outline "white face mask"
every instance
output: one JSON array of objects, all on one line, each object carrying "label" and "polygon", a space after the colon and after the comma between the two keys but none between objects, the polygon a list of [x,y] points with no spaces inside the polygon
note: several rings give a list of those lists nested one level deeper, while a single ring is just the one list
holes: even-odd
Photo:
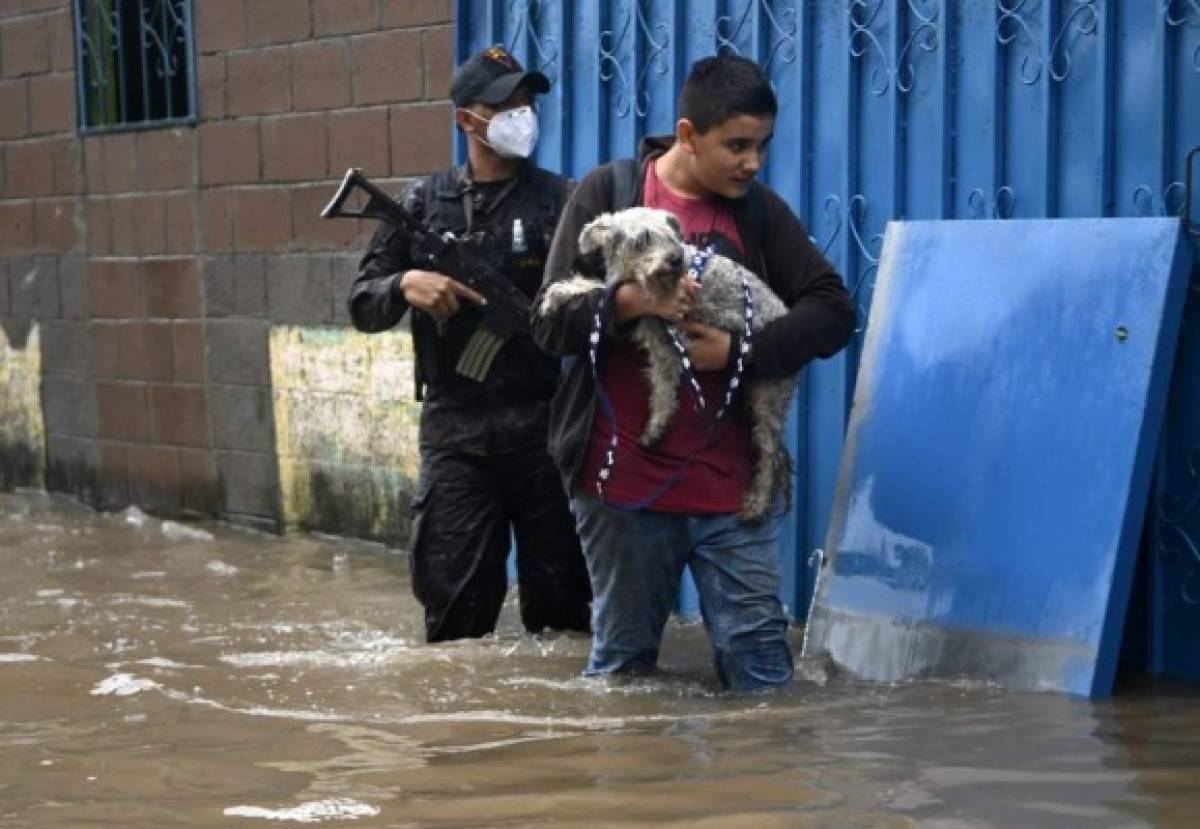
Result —
[{"label": "white face mask", "polygon": [[538,138],[538,122],[531,106],[523,106],[497,113],[490,121],[469,110],[464,110],[480,120],[488,121],[487,138],[479,138],[501,156],[507,158],[527,158],[532,154]]}]

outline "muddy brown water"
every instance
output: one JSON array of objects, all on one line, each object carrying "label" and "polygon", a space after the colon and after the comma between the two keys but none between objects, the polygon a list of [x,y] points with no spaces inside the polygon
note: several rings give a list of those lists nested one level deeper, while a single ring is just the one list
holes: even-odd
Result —
[{"label": "muddy brown water", "polygon": [[1196,827],[1200,818],[1200,690],[1139,682],[1111,701],[1092,703],[1052,695],[1018,694],[975,682],[866,685],[831,676],[822,666],[804,665],[790,689],[765,698],[717,694],[709,674],[704,634],[696,625],[674,621],[667,634],[662,675],[621,684],[580,679],[586,638],[522,635],[510,601],[494,638],[435,646],[424,645],[402,555],[328,537],[270,537],[218,525],[180,526],[131,512],[101,515],[62,499],[20,492],[0,496],[0,827],[262,827],[314,823],[360,827],[1021,827]]}]

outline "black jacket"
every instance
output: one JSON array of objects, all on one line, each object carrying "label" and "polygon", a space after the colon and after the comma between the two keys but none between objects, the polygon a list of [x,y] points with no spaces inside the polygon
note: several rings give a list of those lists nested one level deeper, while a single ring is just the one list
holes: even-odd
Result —
[{"label": "black jacket", "polygon": [[[481,314],[478,308],[465,302],[459,312],[439,327],[430,316],[413,308],[410,318],[419,388],[425,394],[420,429],[421,445],[452,447],[480,454],[545,444],[547,406],[558,380],[558,361],[539,350],[528,333],[514,335],[500,350],[482,383],[454,371],[462,350],[479,325]],[[492,263],[531,299],[539,287],[549,245],[569,189],[568,180],[526,162],[509,185],[475,185],[465,167],[456,167],[409,183],[398,199],[410,214],[438,233],[484,232]],[[352,322],[359,331],[378,332],[397,326],[410,309],[397,285],[400,275],[414,267],[426,269],[394,227],[381,224],[362,260],[348,303]],[[525,243],[514,245],[513,225],[520,219]]]},{"label": "black jacket", "polygon": [[[788,206],[773,190],[754,180],[745,198],[729,201],[745,250],[744,264],[762,278],[791,310],[756,334],[748,377],[784,377],[796,374],[813,359],[831,357],[852,339],[856,313],[839,275],[809,239],[807,231]],[[549,450],[570,490],[586,451],[597,397],[587,355],[592,322],[601,293],[593,292],[566,302],[550,315],[535,314],[532,333],[539,346],[550,354],[574,359],[551,404]],[[584,225],[601,213],[622,209],[631,204],[614,204],[616,185],[613,163],[594,169],[578,185],[563,212],[551,248],[542,287],[572,277],[578,237]],[[669,148],[674,138],[647,138],[642,145],[632,204],[641,205],[646,164]],[[609,336],[621,336],[610,322]]]}]

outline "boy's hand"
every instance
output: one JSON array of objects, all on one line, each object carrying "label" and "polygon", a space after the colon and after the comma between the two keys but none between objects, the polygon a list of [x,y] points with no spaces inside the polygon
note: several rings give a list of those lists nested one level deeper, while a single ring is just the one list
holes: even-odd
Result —
[{"label": "boy's hand", "polygon": [[694,278],[685,275],[679,282],[674,293],[656,300],[650,297],[641,286],[633,282],[626,282],[619,286],[614,297],[615,315],[617,322],[625,322],[641,316],[658,316],[670,323],[678,324],[691,312],[695,305],[700,285]]},{"label": "boy's hand", "polygon": [[443,322],[457,313],[461,308],[460,298],[481,306],[488,304],[486,298],[467,286],[443,274],[415,269],[404,272],[397,282],[397,286],[408,304],[427,313],[439,322]]},{"label": "boy's hand", "polygon": [[712,371],[724,369],[728,365],[732,336],[727,332],[702,323],[694,322],[682,322],[679,327],[688,334],[687,348],[688,354],[695,369],[699,371]]}]

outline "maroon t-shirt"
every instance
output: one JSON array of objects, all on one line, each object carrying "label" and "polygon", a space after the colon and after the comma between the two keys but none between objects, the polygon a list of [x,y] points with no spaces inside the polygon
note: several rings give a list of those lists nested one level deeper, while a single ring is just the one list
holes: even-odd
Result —
[{"label": "maroon t-shirt", "polygon": [[[667,432],[655,446],[647,449],[639,443],[649,415],[649,388],[645,377],[646,359],[631,342],[605,340],[599,351],[599,374],[616,418],[618,440],[615,465],[604,490],[606,500],[629,506],[660,493],[646,508],[666,512],[708,514],[737,512],[750,477],[751,449],[749,426],[738,404],[719,421],[714,418],[726,392],[731,369],[697,373],[707,408],[698,410],[693,392],[684,381],[677,390],[677,408]],[[679,219],[685,240],[699,247],[716,244],[718,251],[743,248],[732,213],[726,205],[707,199],[689,199],[671,192],[657,177],[655,163],[650,163],[644,184],[644,205],[670,211]],[[598,476],[612,433],[612,423],[603,406],[597,405],[585,460],[576,485],[589,494],[598,494]]]}]

